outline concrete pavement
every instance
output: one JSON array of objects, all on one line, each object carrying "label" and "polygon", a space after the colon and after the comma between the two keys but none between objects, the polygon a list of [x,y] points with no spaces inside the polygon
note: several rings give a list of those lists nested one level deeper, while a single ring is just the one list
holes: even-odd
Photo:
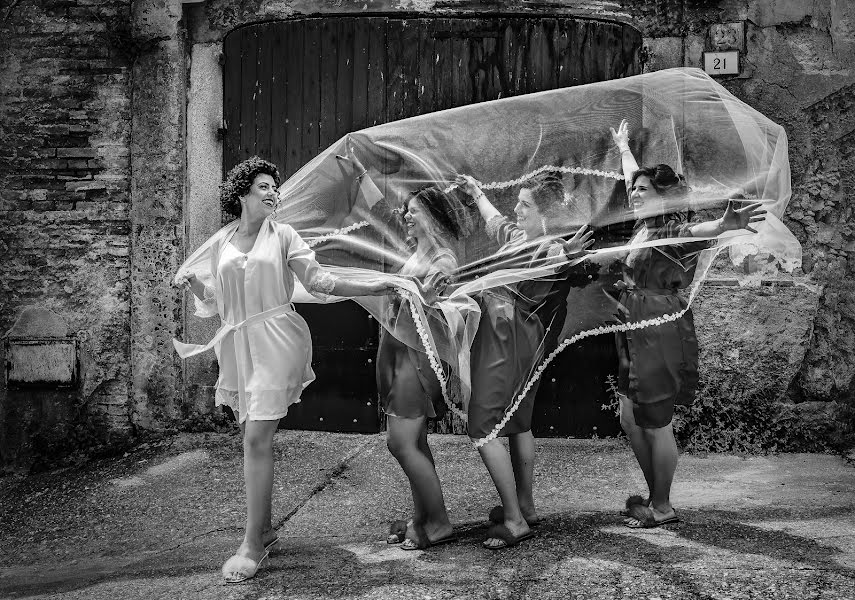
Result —
[{"label": "concrete pavement", "polygon": [[17,480],[0,478],[0,598],[106,598],[293,599],[337,598],[372,599],[516,598],[665,599],[855,599],[855,467],[839,456],[806,454],[748,457],[725,455],[682,455],[673,496],[682,523],[655,530],[629,530],[617,514],[627,494],[643,490],[643,481],[625,441],[539,439],[535,495],[543,522],[535,539],[496,553],[481,548],[488,512],[498,498],[476,452],[463,436],[430,436],[450,514],[461,535],[459,543],[407,553],[384,543],[388,521],[409,515],[408,485],[380,436],[280,431],[275,442],[274,520],[284,543],[251,582],[230,586],[221,582],[219,567],[241,541],[244,514],[240,440],[237,434],[184,434],[156,444],[143,445],[125,456]]}]

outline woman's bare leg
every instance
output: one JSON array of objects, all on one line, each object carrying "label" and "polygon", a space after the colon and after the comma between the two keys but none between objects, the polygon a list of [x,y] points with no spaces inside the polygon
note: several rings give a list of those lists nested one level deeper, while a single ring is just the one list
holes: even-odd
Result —
[{"label": "woman's bare leg", "polygon": [[263,533],[271,529],[273,470],[273,438],[278,426],[278,420],[267,420],[257,421],[247,420],[243,428],[244,473],[247,503],[247,517],[244,541],[237,553],[255,560],[260,560],[264,553]]},{"label": "woman's bare leg", "polygon": [[439,479],[432,462],[419,447],[419,440],[422,429],[426,427],[426,417],[404,418],[389,415],[387,422],[387,444],[390,451],[399,463],[407,476],[413,493],[414,504],[422,515],[420,522],[429,538],[435,540],[451,534],[453,529],[449,520]]},{"label": "woman's bare leg", "polygon": [[516,486],[517,497],[521,513],[528,523],[532,523],[538,521],[533,496],[533,485],[535,454],[535,441],[531,430],[517,434],[509,435],[510,454]]},{"label": "woman's bare leg", "polygon": [[[279,536],[273,528],[272,519],[272,492],[271,494],[271,501],[267,502],[266,513],[264,519],[265,526],[262,535],[262,541],[265,546],[275,540]],[[246,421],[238,425],[245,440]],[[277,425],[276,429],[278,429],[278,420]],[[272,442],[271,444],[271,451],[272,449]]]},{"label": "woman's bare leg", "polygon": [[[522,515],[517,495],[517,486],[514,475],[514,471],[511,458],[500,439],[494,439],[479,447],[479,452],[499,494],[504,510],[504,524],[514,536],[519,536],[529,532],[530,528]],[[488,538],[484,545],[497,547],[503,545],[504,541],[494,538]]]},{"label": "woman's bare leg", "polygon": [[642,429],[635,422],[633,411],[633,402],[625,395],[621,395],[620,400],[620,421],[622,428],[626,434],[638,463],[642,471],[648,487],[648,497],[652,496],[654,483],[654,470],[651,457],[651,447],[647,437],[644,434]]},{"label": "woman's bare leg", "polygon": [[670,492],[678,461],[678,450],[673,431],[673,427],[671,423],[663,427],[654,429],[641,429],[651,452],[651,459],[653,475],[653,485],[651,489],[651,505],[658,520],[673,513],[673,508],[670,501]]}]

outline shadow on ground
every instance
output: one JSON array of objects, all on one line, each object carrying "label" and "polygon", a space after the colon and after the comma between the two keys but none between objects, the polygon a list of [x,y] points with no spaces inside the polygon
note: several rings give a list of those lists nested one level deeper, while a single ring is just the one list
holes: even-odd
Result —
[{"label": "shadow on ground", "polygon": [[539,442],[536,497],[543,520],[536,538],[513,548],[493,553],[479,546],[486,533],[485,515],[497,498],[476,454],[464,439],[452,436],[431,437],[451,516],[461,537],[457,543],[410,553],[384,543],[386,523],[411,511],[405,481],[378,436],[284,432],[277,435],[276,521],[283,543],[252,582],[232,587],[221,582],[218,567],[239,544],[243,514],[239,438],[229,435],[181,436],[168,445],[141,449],[121,459],[10,482],[0,494],[3,523],[0,540],[0,596],[62,598],[568,598],[855,598],[855,469],[836,456],[786,455],[771,457],[683,456],[673,497],[682,522],[656,530],[633,530],[623,526],[617,510],[628,492],[641,490],[630,452],[621,441],[543,440]]}]

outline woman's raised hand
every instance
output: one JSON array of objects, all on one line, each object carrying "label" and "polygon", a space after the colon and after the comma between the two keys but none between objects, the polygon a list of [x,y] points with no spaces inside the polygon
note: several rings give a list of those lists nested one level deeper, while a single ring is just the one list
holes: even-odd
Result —
[{"label": "woman's raised hand", "polygon": [[438,298],[444,294],[449,283],[449,277],[444,273],[440,272],[436,272],[424,278],[423,282],[416,278],[412,279],[418,288],[425,303],[430,305],[434,303]]},{"label": "woman's raised hand", "polygon": [[735,209],[735,203],[731,201],[728,204],[725,212],[721,220],[723,231],[746,229],[754,234],[758,232],[750,225],[754,223],[759,223],[765,220],[766,210],[762,208],[762,203],[758,202],[749,204],[740,209]]},{"label": "woman's raised hand", "polygon": [[458,187],[472,197],[477,198],[482,192],[476,180],[471,175],[458,175],[454,182],[458,185]]},{"label": "woman's raised hand", "polygon": [[344,156],[336,154],[336,158],[342,161],[351,163],[353,169],[353,176],[358,178],[365,174],[367,170],[356,155],[353,146],[347,145],[347,154]]},{"label": "woman's raised hand", "polygon": [[565,242],[562,241],[564,252],[568,259],[572,259],[591,252],[589,249],[594,243],[595,239],[592,239],[593,231],[589,230],[588,225],[582,225],[577,231],[574,236]]},{"label": "woman's raised hand", "polygon": [[610,132],[614,143],[621,151],[629,149],[629,138],[628,123],[627,119],[623,119],[616,132],[614,128],[610,128]]},{"label": "woman's raised hand", "polygon": [[193,282],[197,279],[195,273],[189,272],[191,273],[182,273],[176,276],[173,282],[174,286],[179,288],[184,289],[190,288]]}]

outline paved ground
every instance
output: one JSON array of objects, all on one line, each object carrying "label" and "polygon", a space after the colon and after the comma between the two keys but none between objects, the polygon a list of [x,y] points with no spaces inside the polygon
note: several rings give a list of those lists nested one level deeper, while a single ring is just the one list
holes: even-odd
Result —
[{"label": "paved ground", "polygon": [[253,582],[237,585],[222,584],[218,568],[240,542],[243,512],[240,441],[237,435],[183,435],[155,446],[144,446],[122,458],[18,480],[0,478],[0,598],[154,598],[269,599],[290,598],[429,599],[461,598],[602,599],[855,599],[855,467],[838,456],[801,454],[746,458],[728,455],[682,456],[673,499],[684,522],[658,530],[631,530],[622,526],[617,512],[627,494],[643,487],[628,447],[621,441],[539,440],[536,499],[544,519],[537,538],[498,553],[480,548],[486,529],[485,514],[498,499],[475,451],[462,436],[431,436],[453,523],[459,526],[461,542],[425,551],[404,552],[383,542],[388,521],[407,516],[410,509],[405,482],[382,437],[282,431],[276,437],[275,521],[285,542]]}]

